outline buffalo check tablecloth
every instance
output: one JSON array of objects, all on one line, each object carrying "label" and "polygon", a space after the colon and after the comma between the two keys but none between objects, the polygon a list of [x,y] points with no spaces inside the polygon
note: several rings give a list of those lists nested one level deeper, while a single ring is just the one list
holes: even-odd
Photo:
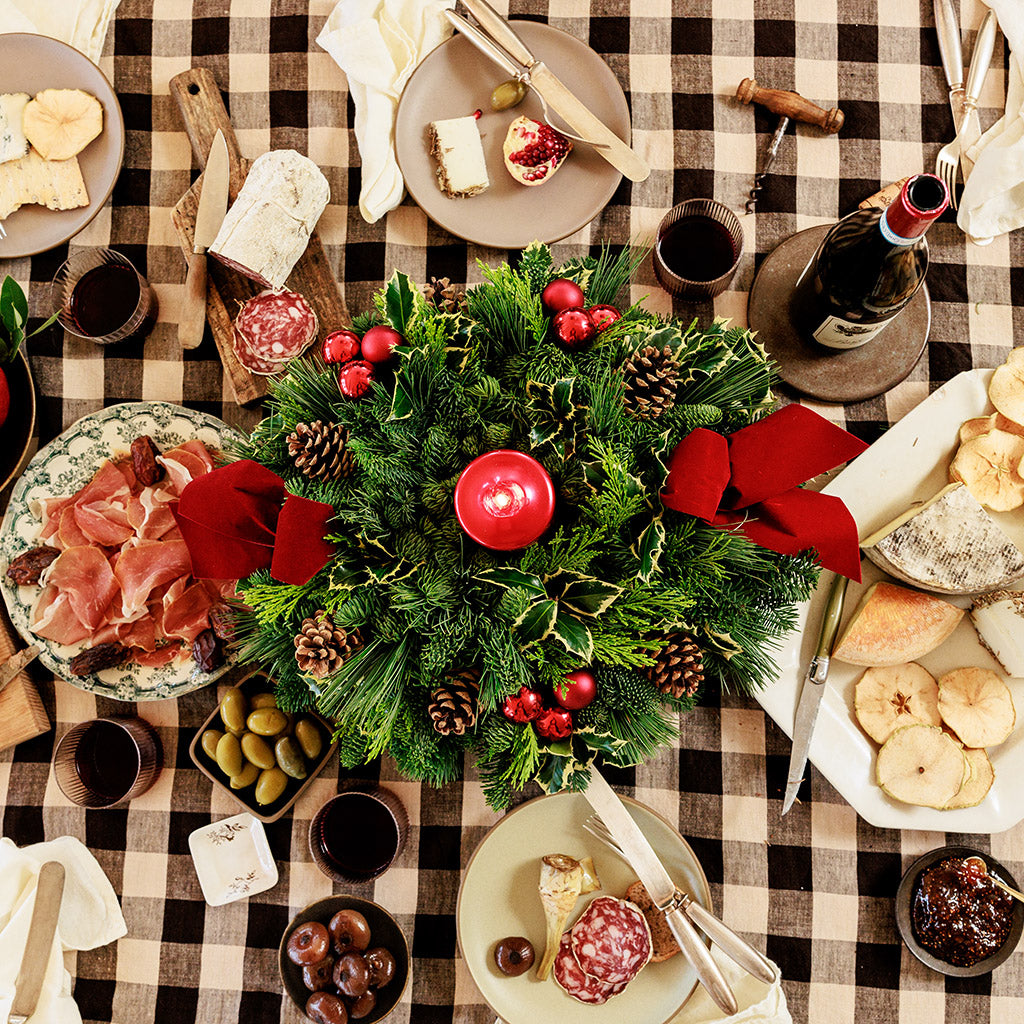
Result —
[{"label": "buffalo check tablecloth", "polygon": [[[801,125],[789,130],[755,216],[742,218],[747,244],[733,284],[713,305],[677,309],[744,320],[748,291],[758,262],[793,231],[834,220],[885,183],[933,165],[936,150],[953,134],[929,0],[513,0],[501,13],[548,22],[587,41],[613,68],[631,104],[635,144],[655,169],[645,183],[624,183],[594,222],[555,245],[556,262],[599,244],[649,238],[666,208],[690,196],[713,196],[739,212],[775,117],[731,98],[744,76],[844,109],[846,125],[833,137]],[[465,244],[434,225],[409,199],[376,225],[363,222],[357,208],[360,174],[346,80],[314,41],[333,3],[321,0],[121,0],[100,63],[120,97],[128,132],[124,166],[110,203],[68,247],[0,265],[27,287],[34,316],[47,314],[47,283],[70,249],[107,243],[127,253],[156,287],[161,319],[147,341],[102,350],[52,328],[29,344],[39,398],[39,441],[45,443],[83,414],[114,402],[146,399],[180,402],[249,429],[260,411],[234,405],[211,339],[184,355],[177,345],[175,321],[185,270],[169,212],[198,172],[167,81],[192,65],[209,67],[221,85],[244,156],[288,146],[309,154],[329,177],[333,201],[319,224],[329,259],[350,309],[359,311],[396,266],[420,280],[443,275],[462,285],[481,280],[477,260],[495,262],[509,254]],[[920,852],[966,837],[870,828],[813,768],[792,813],[779,817],[790,743],[752,699],[710,696],[683,721],[680,748],[613,780],[676,822],[702,860],[720,915],[781,965],[793,1019],[818,1024],[1015,1022],[1024,1019],[1024,951],[989,976],[956,981],[929,972],[901,946],[891,902],[903,868]],[[85,1021],[129,1024],[299,1021],[278,983],[277,944],[292,913],[333,888],[310,860],[306,834],[311,815],[339,784],[337,769],[326,771],[290,814],[266,829],[281,872],[278,886],[246,901],[212,909],[203,900],[186,844],[191,830],[236,812],[236,806],[192,767],[186,747],[217,698],[211,689],[137,708],[161,732],[167,764],[155,787],[126,808],[85,812],[63,799],[49,768],[55,742],[75,721],[132,710],[35,673],[56,730],[0,755],[0,831],[20,845],[75,834],[96,854],[121,898],[130,933],[115,945],[77,955],[75,993]],[[368,771],[400,795],[413,821],[410,839],[396,866],[376,883],[355,889],[390,907],[409,932],[414,977],[393,1019],[425,1024],[493,1021],[457,955],[454,914],[461,869],[495,818],[473,777],[436,792],[400,779],[388,761]],[[909,378],[882,397],[852,405],[815,407],[869,442],[958,371],[1001,363],[1024,323],[1024,237],[1018,232],[982,248],[969,245],[948,214],[931,230],[932,341]],[[969,839],[1024,875],[1024,824],[1002,834]],[[1001,112],[1007,55],[1000,39],[980,105],[984,126]],[[632,297],[666,313],[672,306],[647,264],[632,285]],[[960,0],[967,54],[985,9],[979,0]]]}]

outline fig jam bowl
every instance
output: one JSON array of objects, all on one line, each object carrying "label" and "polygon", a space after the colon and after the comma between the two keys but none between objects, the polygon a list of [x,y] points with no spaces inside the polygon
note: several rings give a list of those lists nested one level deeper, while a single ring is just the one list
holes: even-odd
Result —
[{"label": "fig jam bowl", "polygon": [[1018,884],[1008,870],[991,856],[975,849],[959,846],[948,846],[931,851],[914,861],[903,876],[895,898],[895,912],[898,929],[905,944],[920,961],[937,972],[954,977],[972,977],[989,973],[1009,958],[1018,944],[1024,927],[1024,905],[998,888],[972,858],[979,858],[987,867],[987,872],[1014,889]]}]

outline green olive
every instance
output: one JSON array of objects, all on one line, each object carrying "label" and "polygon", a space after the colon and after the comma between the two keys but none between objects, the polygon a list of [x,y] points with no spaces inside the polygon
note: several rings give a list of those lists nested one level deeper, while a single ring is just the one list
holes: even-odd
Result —
[{"label": "green olive", "polygon": [[251,699],[250,704],[253,710],[264,708],[276,708],[277,706],[275,693],[270,692],[255,694]]},{"label": "green olive", "polygon": [[242,737],[240,742],[243,755],[247,760],[260,769],[272,769],[276,764],[273,751],[267,741],[261,736],[251,732],[246,732]]},{"label": "green olive", "polygon": [[274,736],[287,727],[288,719],[284,713],[276,708],[261,708],[250,713],[246,721],[247,726],[249,730],[262,736]]},{"label": "green olive", "polygon": [[278,765],[288,775],[297,779],[305,779],[307,775],[306,765],[301,750],[292,736],[284,736],[275,743],[274,752]]},{"label": "green olive", "polygon": [[245,729],[246,716],[248,712],[247,701],[245,696],[239,689],[235,688],[228,691],[222,700],[220,707],[220,716],[227,730],[237,736]]},{"label": "green olive", "polygon": [[275,767],[261,772],[256,785],[255,796],[257,803],[263,806],[271,804],[281,797],[287,784],[288,776],[279,768]]},{"label": "green olive", "polygon": [[216,759],[218,766],[223,773],[230,777],[237,776],[243,769],[243,757],[239,739],[231,733],[225,733],[218,741],[216,749]]},{"label": "green olive", "polygon": [[240,773],[230,778],[229,785],[232,790],[239,790],[250,786],[257,781],[260,774],[260,769],[256,764],[246,761]]},{"label": "green olive", "polygon": [[220,730],[212,728],[207,728],[203,733],[201,737],[201,748],[206,755],[212,760],[216,760],[216,751],[219,740],[224,735]]},{"label": "green olive", "polygon": [[297,720],[295,724],[294,733],[305,757],[311,761],[316,761],[320,756],[322,749],[322,737],[319,729],[311,719],[303,717]]},{"label": "green olive", "polygon": [[511,79],[497,85],[492,92],[490,102],[493,110],[500,111],[514,107],[522,101],[526,94],[526,86],[520,81],[516,79]]}]

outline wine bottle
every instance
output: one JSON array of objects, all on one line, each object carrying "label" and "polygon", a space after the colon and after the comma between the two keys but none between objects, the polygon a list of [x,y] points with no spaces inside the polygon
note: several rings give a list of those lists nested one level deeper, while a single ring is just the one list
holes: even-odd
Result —
[{"label": "wine bottle", "polygon": [[909,303],[923,282],[928,265],[927,228],[948,206],[948,192],[942,180],[933,174],[921,174],[910,177],[888,208],[859,209],[839,221],[829,231],[798,280],[790,301],[790,320],[805,339],[833,349],[852,349],[863,345],[879,334]]}]

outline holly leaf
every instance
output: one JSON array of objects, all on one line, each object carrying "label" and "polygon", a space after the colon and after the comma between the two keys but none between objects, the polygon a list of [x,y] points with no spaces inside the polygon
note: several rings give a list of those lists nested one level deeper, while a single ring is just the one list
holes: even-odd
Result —
[{"label": "holly leaf", "polygon": [[526,590],[531,598],[535,600],[546,597],[546,591],[539,577],[514,568],[500,567],[475,575],[476,579],[507,589],[521,588]]},{"label": "holly leaf", "polygon": [[556,621],[558,609],[557,601],[548,599],[533,603],[512,625],[520,637],[526,643],[538,642],[544,639],[551,633]]},{"label": "holly leaf", "polygon": [[28,317],[28,306],[25,294],[18,282],[8,274],[0,287],[0,317],[9,341],[1,361],[12,360],[24,338],[24,327]]},{"label": "holly leaf", "polygon": [[393,328],[403,335],[414,314],[419,294],[408,275],[395,270],[386,287],[385,294],[385,307],[387,316]]},{"label": "holly leaf", "polygon": [[597,616],[607,610],[622,593],[622,587],[597,580],[588,580],[584,579],[569,584],[560,596],[560,603],[577,614],[590,617]]},{"label": "holly leaf", "polygon": [[562,643],[566,650],[579,656],[585,664],[590,662],[593,656],[594,646],[593,638],[588,627],[573,616],[560,612],[554,622],[551,634]]},{"label": "holly leaf", "polygon": [[631,550],[641,564],[637,575],[643,581],[647,583],[657,570],[667,533],[660,513],[640,535],[636,543]]},{"label": "holly leaf", "polygon": [[399,421],[407,418],[411,415],[413,408],[413,399],[407,388],[402,376],[396,374],[394,382],[394,393],[389,421]]}]

